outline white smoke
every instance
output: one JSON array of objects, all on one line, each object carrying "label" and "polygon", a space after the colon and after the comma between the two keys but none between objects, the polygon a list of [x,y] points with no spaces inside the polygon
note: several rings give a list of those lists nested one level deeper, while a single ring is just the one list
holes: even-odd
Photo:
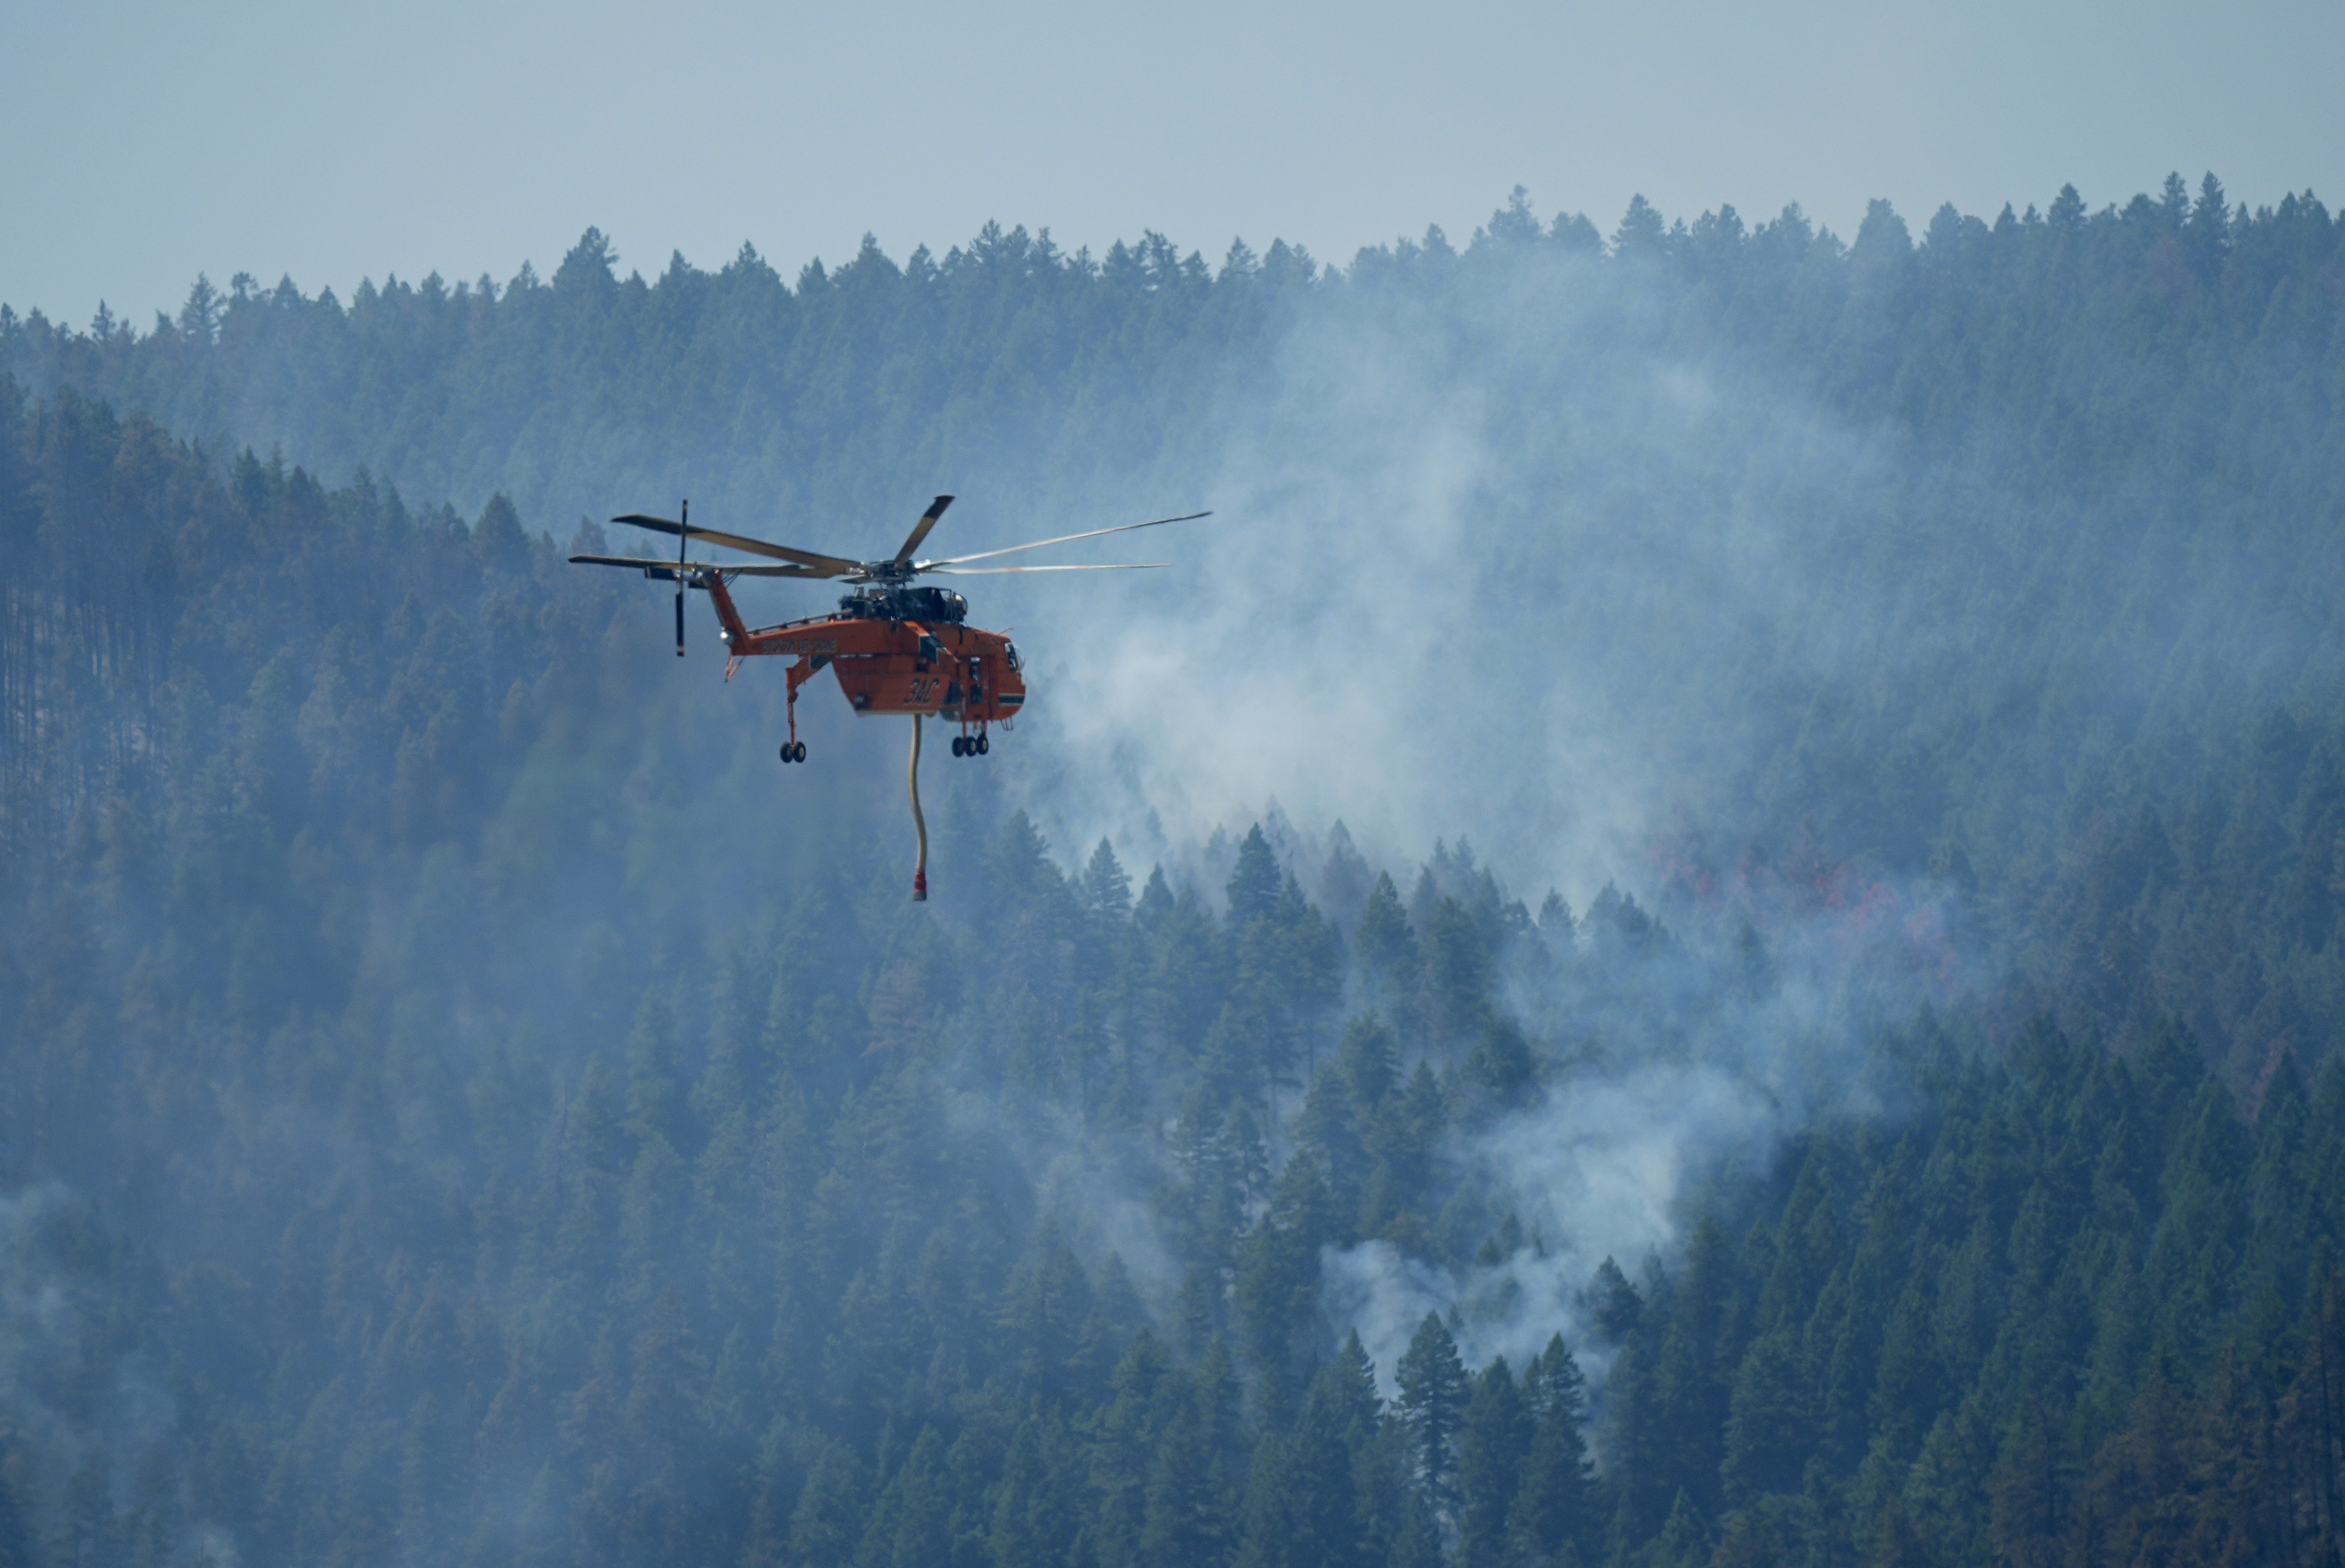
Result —
[{"label": "white smoke", "polygon": [[[1131,536],[1175,568],[988,591],[988,612],[1034,622],[1031,712],[1003,775],[1062,847],[1115,835],[1136,870],[1167,860],[1217,891],[1203,844],[1283,805],[1291,863],[1312,886],[1317,830],[1336,820],[1406,888],[1436,838],[1470,836],[1512,893],[1534,904],[1553,886],[1581,906],[1608,881],[1650,893],[1655,841],[1690,830],[1739,845],[1763,822],[1752,791],[1806,713],[1873,705],[1951,647],[1948,626],[1903,613],[1893,563],[1874,558],[1917,481],[1895,433],[1833,415],[1741,352],[1673,347],[1658,290],[1626,267],[1546,257],[1427,301],[1340,295],[1306,312],[1284,344],[1270,389],[1233,402],[1212,466],[1196,476],[1213,518]],[[1842,1004],[1883,939],[1844,909],[1765,912],[1788,982],[1774,1000],[1711,1023],[1686,1055],[1621,1054],[1567,1074],[1540,1102],[1448,1153],[1452,1167],[1538,1238],[1496,1266],[1451,1271],[1376,1239],[1326,1257],[1324,1308],[1334,1328],[1356,1328],[1385,1377],[1427,1310],[1454,1314],[1468,1360],[1521,1363],[1556,1332],[1583,1340],[1579,1292],[1607,1256],[1630,1273],[1679,1247],[1694,1188],[1727,1167],[1756,1175],[1817,1115],[1876,1115],[1858,1067],[1872,1042]],[[1937,890],[1899,882],[1884,902],[1912,926],[1934,920]]]},{"label": "white smoke", "polygon": [[[178,1403],[154,1375],[141,1349],[123,1337],[116,1299],[121,1285],[104,1272],[99,1217],[65,1184],[50,1179],[0,1196],[0,1430],[23,1435],[40,1483],[28,1494],[35,1499],[58,1497],[68,1477],[96,1464],[117,1515],[128,1507],[139,1474],[152,1452],[178,1431]],[[213,1552],[212,1561],[234,1562],[232,1543],[226,1557]],[[206,1540],[227,1537],[205,1525]]]},{"label": "white smoke", "polygon": [[1842,613],[1848,539],[1894,511],[1893,442],[1822,414],[1725,351],[1693,360],[1657,341],[1646,286],[1619,270],[1548,257],[1433,308],[1348,295],[1322,301],[1284,340],[1270,390],[1233,399],[1208,464],[1148,504],[1210,504],[1213,518],[1101,542],[1092,558],[1171,560],[1172,571],[990,582],[981,612],[1034,626],[1030,727],[1004,764],[1056,841],[1084,844],[1153,815],[1176,842],[1252,819],[1274,797],[1305,824],[1344,820],[1376,860],[1417,860],[1437,835],[1470,835],[1526,891],[1558,884],[1581,901],[1621,869],[1621,854],[1681,809],[1711,821],[1749,809],[1741,791],[1782,713],[1752,710],[1760,680],[1785,702],[1866,687],[1919,656],[1873,612]]},{"label": "white smoke", "polygon": [[1578,1351],[1591,1380],[1599,1383],[1609,1358],[1590,1354],[1582,1294],[1602,1261],[1609,1257],[1633,1277],[1645,1258],[1670,1254],[1680,1241],[1690,1189],[1724,1157],[1756,1176],[1798,1117],[1760,1081],[1714,1064],[1637,1067],[1620,1077],[1569,1078],[1536,1105],[1510,1116],[1458,1153],[1487,1191],[1519,1217],[1531,1238],[1501,1262],[1450,1271],[1406,1256],[1383,1239],[1328,1251],[1323,1261],[1323,1307],[1333,1323],[1356,1329],[1391,1393],[1392,1370],[1427,1312],[1455,1313],[1459,1354],[1473,1368],[1502,1356],[1518,1371],[1558,1331]]}]

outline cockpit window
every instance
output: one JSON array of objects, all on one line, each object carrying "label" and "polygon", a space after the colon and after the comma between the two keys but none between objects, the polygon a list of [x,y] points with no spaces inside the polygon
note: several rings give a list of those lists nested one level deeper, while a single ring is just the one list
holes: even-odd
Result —
[{"label": "cockpit window", "polygon": [[1014,644],[1005,642],[1005,657],[1010,670],[1022,672],[1022,662]]}]

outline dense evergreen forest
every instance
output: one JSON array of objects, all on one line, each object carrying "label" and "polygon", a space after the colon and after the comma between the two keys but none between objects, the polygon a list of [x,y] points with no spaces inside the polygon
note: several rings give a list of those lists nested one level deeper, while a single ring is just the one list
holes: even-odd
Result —
[{"label": "dense evergreen forest", "polygon": [[[1520,196],[1460,249],[1434,234],[1327,269],[1283,244],[1210,266],[1154,236],[1094,261],[1020,231],[781,280],[759,259],[622,281],[593,231],[545,283],[367,287],[350,303],[238,281],[147,332],[0,315],[0,1563],[1391,1565],[2338,1563],[2345,1474],[2345,234],[2310,195],[2237,209],[2212,178],[2117,207],[1905,224],[1880,204],[1847,246],[1802,219],[1536,222]],[[684,493],[712,508],[888,517],[945,471],[1071,518],[1197,473],[1263,508],[1188,588],[1062,613],[1201,616],[1229,564],[1293,561],[1275,508],[1360,504],[1337,473],[1425,398],[1474,437],[1447,551],[1485,561],[1426,614],[1472,657],[1529,646],[1601,698],[1538,711],[1589,754],[1559,782],[1462,708],[1434,732],[1477,761],[1435,799],[1653,794],[1608,838],[1592,806],[1523,822],[1587,837],[1599,874],[1569,900],[1526,874],[1571,861],[1461,814],[1400,839],[1257,807],[1207,837],[1137,820],[1065,844],[1043,835],[1115,761],[1101,735],[1041,714],[1015,739],[1063,769],[932,768],[939,899],[906,903],[899,735],[817,708],[818,769],[777,769],[778,685],[668,657],[655,595],[560,560],[617,494]],[[1406,757],[1352,771],[1356,800],[1412,787]],[[1329,567],[1339,608],[1380,602],[1378,583]],[[1404,557],[1407,533],[1360,513],[1359,535]]]}]

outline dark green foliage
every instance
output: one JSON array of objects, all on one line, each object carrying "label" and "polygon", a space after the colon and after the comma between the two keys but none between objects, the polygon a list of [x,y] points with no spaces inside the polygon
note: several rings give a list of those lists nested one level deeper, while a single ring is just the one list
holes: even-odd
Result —
[{"label": "dark green foliage", "polygon": [[1563,1562],[1567,1552],[1591,1561],[1601,1535],[1598,1488],[1585,1437],[1585,1382],[1576,1359],[1558,1333],[1527,1370],[1524,1391],[1531,1426],[1509,1523],[1521,1561],[1537,1563]]},{"label": "dark green foliage", "polygon": [[1253,1365],[1262,1379],[1260,1402],[1271,1424],[1284,1424],[1316,1357],[1315,1314],[1322,1249],[1349,1238],[1318,1160],[1300,1153],[1290,1160],[1260,1218],[1240,1249],[1232,1305]]},{"label": "dark green foliage", "polygon": [[1534,1431],[1534,1419],[1504,1359],[1498,1359],[1476,1378],[1457,1431],[1457,1481],[1459,1561],[1469,1568],[1503,1568],[1516,1542],[1509,1527],[1524,1479]]},{"label": "dark green foliage", "polygon": [[1434,1516],[1446,1519],[1457,1504],[1457,1441],[1471,1388],[1451,1334],[1436,1312],[1427,1312],[1394,1372],[1399,1390],[1395,1414],[1406,1436],[1408,1471],[1417,1492]]}]

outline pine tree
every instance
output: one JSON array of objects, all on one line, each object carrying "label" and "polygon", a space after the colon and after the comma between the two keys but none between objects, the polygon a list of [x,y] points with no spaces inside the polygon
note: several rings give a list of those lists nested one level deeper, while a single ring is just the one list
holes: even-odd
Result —
[{"label": "pine tree", "polygon": [[1700,1568],[1711,1560],[1710,1532],[1688,1492],[1681,1488],[1677,1493],[1659,1535],[1652,1541],[1644,1559],[1655,1568]]},{"label": "pine tree", "polygon": [[1458,1500],[1459,1561],[1468,1568],[1504,1568],[1509,1558],[1514,1511],[1535,1429],[1532,1416],[1503,1357],[1476,1377],[1457,1429],[1456,1484]]},{"label": "pine tree", "polygon": [[1258,922],[1274,922],[1278,909],[1282,872],[1259,823],[1254,824],[1239,846],[1236,864],[1226,888],[1229,927],[1233,934],[1244,935]]},{"label": "pine tree", "polygon": [[1362,1487],[1377,1458],[1380,1403],[1365,1352],[1355,1333],[1313,1380],[1291,1434],[1284,1441],[1267,1438],[1250,1482],[1244,1563],[1286,1563],[1297,1568],[1364,1568],[1374,1560],[1371,1532],[1376,1513],[1374,1489]]},{"label": "pine tree", "polygon": [[1414,1483],[1436,1518],[1449,1519],[1457,1501],[1455,1477],[1457,1437],[1469,1393],[1468,1380],[1452,1337],[1437,1313],[1426,1313],[1395,1371],[1399,1392],[1395,1414],[1407,1434],[1410,1470]]},{"label": "pine tree", "polygon": [[1388,872],[1380,872],[1369,892],[1353,944],[1363,966],[1376,980],[1388,1005],[1397,1010],[1413,1002],[1422,970],[1416,938],[1397,890]]},{"label": "pine tree", "polygon": [[2025,1401],[2004,1439],[1990,1481],[1991,1529],[1998,1558],[2019,1568],[2044,1568],[2066,1561],[2069,1550],[2075,1465],[2067,1451],[2065,1425],[2059,1414],[2032,1397]]},{"label": "pine tree", "polygon": [[792,1515],[788,1541],[789,1560],[814,1568],[850,1568],[865,1525],[864,1479],[856,1457],[845,1445],[834,1442],[826,1446],[810,1471]]},{"label": "pine tree", "polygon": [[1483,932],[1465,907],[1455,898],[1442,897],[1436,905],[1427,926],[1425,943],[1426,982],[1437,1028],[1452,1041],[1470,1037],[1480,1030],[1487,1016],[1489,989],[1495,977],[1496,961]]},{"label": "pine tree", "polygon": [[1212,1564],[1223,1562],[1231,1547],[1231,1481],[1221,1446],[1226,1425],[1215,1407],[1219,1398],[1207,1376],[1201,1376],[1190,1386],[1188,1397],[1173,1403],[1158,1434],[1145,1487],[1143,1513],[1136,1543],[1141,1562]]},{"label": "pine tree", "polygon": [[1778,1326],[1754,1339],[1735,1375],[1724,1439],[1723,1474],[1728,1500],[1741,1507],[1767,1493],[1794,1492],[1802,1486],[1804,1464],[1815,1443],[1812,1390],[1816,1380],[1793,1329]]},{"label": "pine tree", "polygon": [[1088,1484],[1100,1499],[1091,1545],[1101,1563],[1111,1568],[1139,1561],[1139,1539],[1144,1517],[1146,1491],[1159,1436],[1177,1405],[1189,1397],[1184,1380],[1173,1367],[1170,1353],[1144,1326],[1133,1338],[1113,1373],[1109,1401],[1095,1416]]},{"label": "pine tree", "polygon": [[1084,871],[1082,884],[1084,902],[1092,917],[1112,926],[1120,926],[1132,913],[1131,882],[1109,840],[1103,837],[1095,848]]},{"label": "pine tree", "polygon": [[1644,1301],[1611,1257],[1608,1256],[1599,1263],[1586,1294],[1592,1319],[1599,1332],[1609,1342],[1619,1344],[1639,1328],[1643,1319]]},{"label": "pine tree", "polygon": [[1599,1521],[1593,1472],[1585,1438],[1585,1384],[1578,1362],[1558,1333],[1527,1369],[1523,1389],[1531,1421],[1529,1441],[1522,1461],[1521,1482],[1510,1517],[1522,1560],[1534,1563],[1556,1562],[1568,1548],[1588,1562],[1597,1551]]},{"label": "pine tree", "polygon": [[1315,1158],[1300,1153],[1290,1159],[1265,1211],[1241,1249],[1231,1304],[1252,1364],[1259,1379],[1264,1423],[1274,1428],[1284,1425],[1300,1390],[1304,1326],[1312,1324],[1319,1288],[1321,1254],[1339,1236],[1335,1200]]},{"label": "pine tree", "polygon": [[[1065,1457],[1058,1451],[1050,1423],[1039,1412],[1020,1420],[1011,1439],[994,1492],[995,1502],[986,1538],[986,1559],[993,1568],[1053,1568],[1067,1561],[1078,1526],[1073,1500],[1068,1492]],[[923,1558],[898,1555],[889,1568],[949,1563],[949,1541],[929,1540],[927,1550],[935,1554]]]}]

